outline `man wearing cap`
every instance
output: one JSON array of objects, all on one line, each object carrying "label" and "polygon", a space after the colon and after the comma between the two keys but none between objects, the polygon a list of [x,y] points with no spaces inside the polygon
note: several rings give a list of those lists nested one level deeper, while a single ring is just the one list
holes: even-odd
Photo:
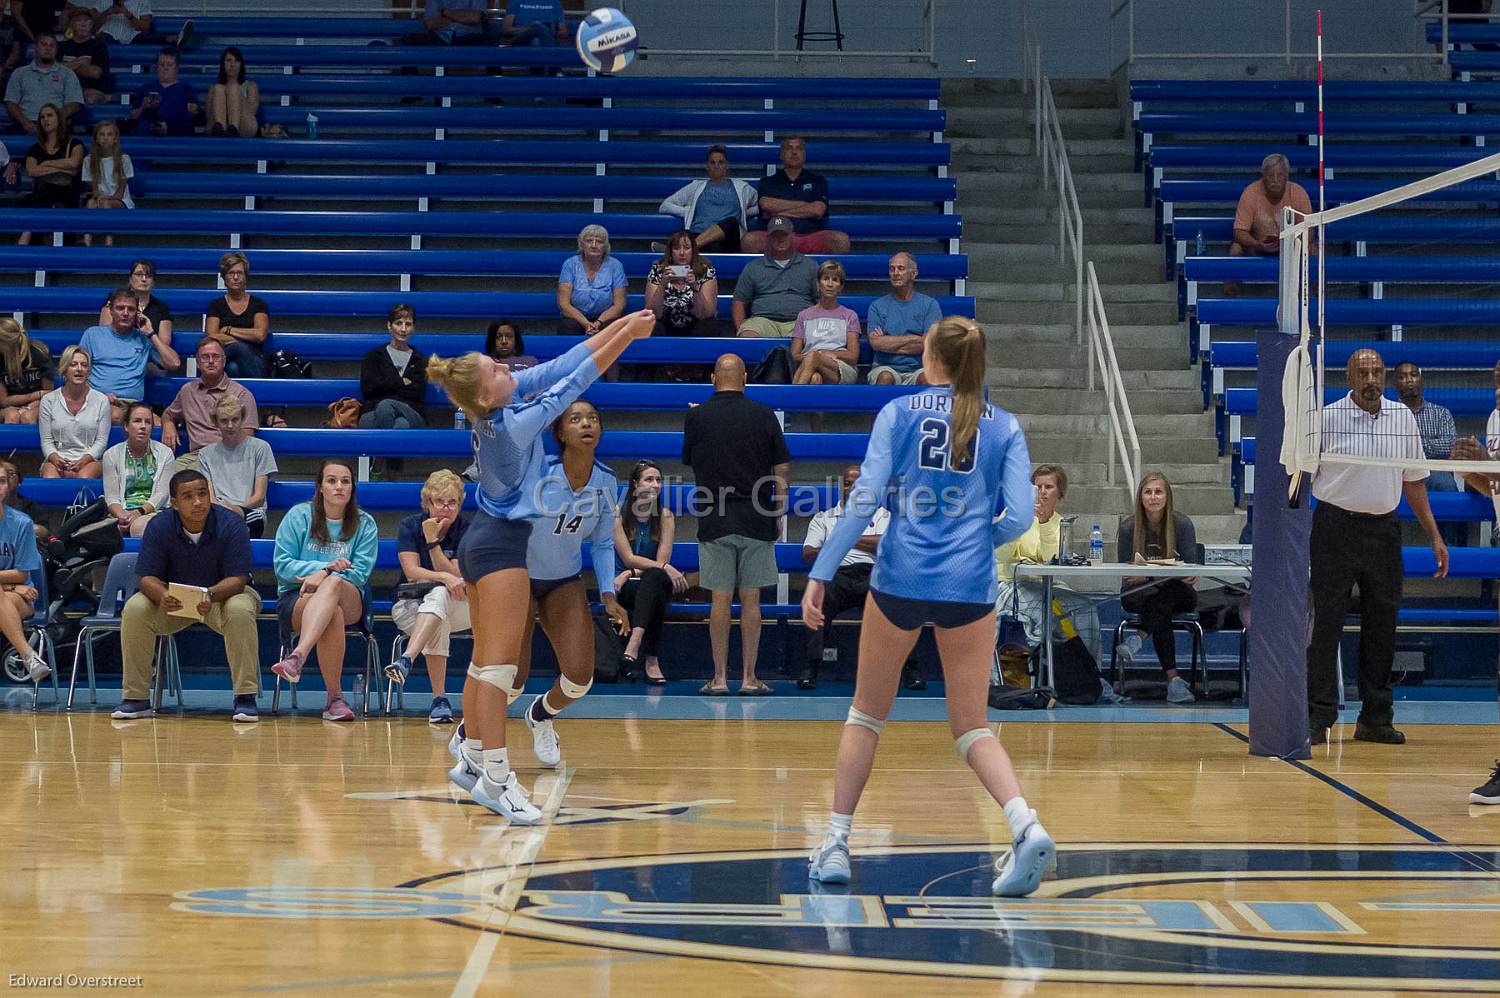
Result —
[{"label": "man wearing cap", "polygon": [[797,314],[817,301],[817,263],[796,250],[793,242],[794,226],[789,218],[777,215],[767,225],[767,242],[765,254],[746,265],[737,281],[732,308],[735,327],[739,336],[788,338],[792,335]]}]

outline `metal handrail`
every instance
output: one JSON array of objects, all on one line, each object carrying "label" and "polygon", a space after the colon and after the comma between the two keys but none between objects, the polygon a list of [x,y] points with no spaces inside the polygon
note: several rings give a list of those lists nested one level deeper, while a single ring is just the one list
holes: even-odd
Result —
[{"label": "metal handrail", "polygon": [[[1087,271],[1089,300],[1088,317],[1088,387],[1091,392],[1095,389],[1096,373],[1102,383],[1110,425],[1110,433],[1120,466],[1124,473],[1127,494],[1133,497],[1140,477],[1141,453],[1139,440],[1112,338],[1093,262],[1089,261]],[[1115,484],[1115,460],[1106,460],[1106,484]]]}]

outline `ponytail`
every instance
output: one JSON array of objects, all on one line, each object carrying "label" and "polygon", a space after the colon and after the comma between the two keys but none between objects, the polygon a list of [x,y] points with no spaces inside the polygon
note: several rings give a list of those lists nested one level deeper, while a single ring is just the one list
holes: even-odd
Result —
[{"label": "ponytail", "polygon": [[982,328],[974,321],[965,317],[949,316],[935,324],[930,335],[931,347],[951,379],[954,400],[950,416],[950,459],[952,468],[970,460],[972,443],[977,433],[978,424],[984,405],[984,382],[986,371],[986,343]]},{"label": "ponytail", "polygon": [[448,360],[434,354],[428,357],[426,365],[426,375],[429,382],[443,388],[451,401],[466,414],[471,423],[476,425],[489,417],[489,413],[479,402],[479,374],[481,355],[475,351]]}]

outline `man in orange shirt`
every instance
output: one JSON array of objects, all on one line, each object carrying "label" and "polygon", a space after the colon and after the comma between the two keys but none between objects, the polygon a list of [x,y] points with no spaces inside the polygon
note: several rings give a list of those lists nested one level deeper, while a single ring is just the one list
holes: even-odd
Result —
[{"label": "man in orange shirt", "polygon": [[1283,207],[1290,207],[1304,215],[1312,212],[1308,192],[1299,184],[1289,181],[1289,162],[1282,154],[1272,154],[1263,159],[1259,180],[1248,185],[1241,194],[1236,210],[1230,252],[1232,256],[1257,255],[1269,256],[1279,254]]}]

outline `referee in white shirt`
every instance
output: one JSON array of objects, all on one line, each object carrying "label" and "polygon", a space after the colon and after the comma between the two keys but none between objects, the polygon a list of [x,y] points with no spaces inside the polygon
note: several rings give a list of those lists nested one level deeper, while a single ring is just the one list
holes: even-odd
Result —
[{"label": "referee in white shirt", "polygon": [[[1316,500],[1310,544],[1313,626],[1306,670],[1311,743],[1326,744],[1329,727],[1336,721],[1342,681],[1338,671],[1338,648],[1356,584],[1361,621],[1358,678],[1361,706],[1354,739],[1394,745],[1404,743],[1406,737],[1393,727],[1391,676],[1404,573],[1400,529],[1395,510],[1403,494],[1432,545],[1439,578],[1447,574],[1448,552],[1431,514],[1424,482],[1429,472],[1425,470],[1323,462],[1311,489]],[[1346,367],[1350,394],[1322,409],[1322,446],[1323,454],[1424,461],[1420,432],[1410,408],[1384,396],[1387,369],[1377,351],[1365,349],[1353,353]]]},{"label": "referee in white shirt", "polygon": [[[825,585],[823,607],[825,623],[822,628],[808,628],[805,664],[796,682],[797,688],[806,690],[815,689],[826,640],[834,617],[843,611],[864,607],[878,543],[889,526],[889,511],[881,507],[875,513],[866,531],[842,561],[833,578]],[[859,465],[850,465],[842,473],[839,506],[818,512],[809,522],[802,553],[805,563],[812,564],[843,512],[850,490],[859,477]],[[924,689],[926,685],[912,657],[903,668],[903,681],[908,689]]]}]

